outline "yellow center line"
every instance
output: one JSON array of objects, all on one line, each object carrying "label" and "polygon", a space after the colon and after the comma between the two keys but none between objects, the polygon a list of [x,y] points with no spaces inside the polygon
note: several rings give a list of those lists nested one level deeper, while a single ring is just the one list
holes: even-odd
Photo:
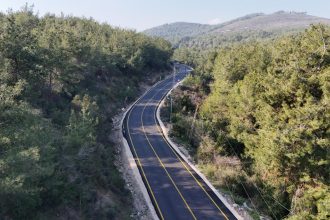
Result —
[{"label": "yellow center line", "polygon": [[[159,157],[149,139],[147,136],[143,122],[143,117],[142,117],[145,110],[147,106],[147,105],[153,97],[154,97],[160,92],[156,92],[152,97],[145,105],[141,114],[141,120],[143,131],[145,135],[147,141],[152,150],[163,168],[177,191],[184,202],[189,211],[195,220],[197,220],[196,216],[195,216],[187,202],[182,194],[175,183],[171,176],[168,172],[165,166]],[[164,85],[163,89],[165,87]]]},{"label": "yellow center line", "polygon": [[[192,173],[190,170],[178,155],[174,150],[170,144],[168,142],[164,136],[163,132],[161,131],[160,127],[157,122],[156,116],[156,112],[155,111],[154,118],[155,122],[157,126],[158,130],[162,135],[161,135],[164,140],[172,151],[180,161],[185,168],[190,174],[201,188],[206,194],[212,202],[222,214],[227,220],[229,220],[227,216],[221,209],[209,194],[205,189],[201,183],[196,178]],[[159,101],[158,104],[159,105],[161,101]]]},{"label": "yellow center line", "polygon": [[128,123],[131,113],[135,106],[135,104],[130,111],[129,111],[126,122],[127,125],[128,135],[133,148],[135,154],[138,162],[138,164],[141,168],[142,174],[144,178],[146,181],[148,189],[151,194],[157,209],[160,215],[160,218],[163,220],[164,220],[163,213],[162,215],[161,209],[160,209],[156,199],[153,191],[146,176],[142,165],[137,153],[133,142],[131,136],[129,129],[129,125]]}]

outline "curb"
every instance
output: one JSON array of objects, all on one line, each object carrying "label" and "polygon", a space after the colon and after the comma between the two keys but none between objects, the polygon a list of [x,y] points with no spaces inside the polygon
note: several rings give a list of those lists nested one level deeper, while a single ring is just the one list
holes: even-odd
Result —
[{"label": "curb", "polygon": [[154,220],[159,220],[159,218],[150,197],[146,187],[144,183],[136,162],[134,158],[131,150],[128,143],[127,139],[124,137],[123,132],[123,123],[125,119],[127,114],[136,103],[154,87],[171,76],[170,74],[163,79],[159,81],[146,90],[136,101],[129,105],[124,113],[120,122],[119,133],[120,131],[120,136],[122,140],[122,143],[124,147],[124,153],[127,160],[129,164],[130,169],[131,168],[136,181],[143,195],[145,201],[149,209],[150,213]]},{"label": "curb", "polygon": [[124,137],[123,132],[123,123],[125,119],[127,114],[136,103],[146,94],[155,86],[164,80],[161,80],[156,83],[144,92],[135,102],[130,105],[124,113],[122,118],[120,122],[120,128],[119,128],[123,146],[124,146],[124,153],[127,160],[128,160],[129,166],[131,168],[136,181],[142,193],[151,215],[152,216],[154,220],[159,220],[159,218],[152,203],[152,202],[146,187],[142,179],[142,177],[139,171],[138,166],[134,158],[128,143],[127,139]]},{"label": "curb", "polygon": [[[204,174],[201,173],[187,158],[179,149],[177,145],[169,138],[168,134],[168,130],[160,118],[160,108],[164,105],[165,99],[163,99],[157,108],[156,115],[157,120],[162,130],[162,132],[164,136],[168,142],[178,154],[201,178],[206,184],[213,192],[232,213],[238,220],[243,220],[243,217],[238,214],[238,213],[227,201],[215,188],[207,179]],[[178,83],[166,94],[166,96],[165,97],[169,95],[172,91],[174,89],[182,83],[182,81]]]}]

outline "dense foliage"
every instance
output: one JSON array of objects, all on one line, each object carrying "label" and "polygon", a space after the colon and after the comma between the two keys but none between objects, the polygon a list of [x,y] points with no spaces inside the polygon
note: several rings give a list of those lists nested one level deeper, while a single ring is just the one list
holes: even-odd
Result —
[{"label": "dense foliage", "polygon": [[137,95],[140,82],[153,77],[151,73],[153,69],[162,70],[166,69],[172,52],[171,45],[162,39],[148,37],[133,31],[114,28],[106,24],[100,24],[91,19],[85,19],[67,16],[56,17],[50,14],[40,18],[34,14],[32,9],[27,6],[20,11],[0,14],[0,219],[40,219],[51,218],[82,219],[129,219],[131,205],[130,196],[120,175],[114,164],[114,148],[108,139],[114,114]]},{"label": "dense foliage", "polygon": [[258,212],[265,213],[275,219],[283,218],[296,219],[330,219],[330,189],[329,185],[330,175],[330,132],[330,27],[316,25],[298,35],[282,38],[269,42],[258,42],[229,46],[205,57],[203,62],[197,62],[198,74],[189,77],[185,84],[173,94],[175,102],[172,134],[189,145],[199,165],[215,184],[232,193],[236,202],[246,201]]}]

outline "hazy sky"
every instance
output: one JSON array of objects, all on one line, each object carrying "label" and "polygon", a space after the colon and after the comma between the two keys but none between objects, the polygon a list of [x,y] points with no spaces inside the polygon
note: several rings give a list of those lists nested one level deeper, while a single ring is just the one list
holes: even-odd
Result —
[{"label": "hazy sky", "polygon": [[322,17],[330,18],[330,0],[0,0],[0,11],[5,12],[9,8],[16,10],[26,3],[33,4],[41,16],[47,12],[58,14],[62,13],[78,16],[92,17],[98,21],[102,22],[106,22],[116,26],[135,29],[139,31],[152,27],[166,23],[181,21],[204,23],[214,24],[219,23],[251,13],[259,12],[270,13],[281,10],[290,11],[306,12],[309,14]]}]

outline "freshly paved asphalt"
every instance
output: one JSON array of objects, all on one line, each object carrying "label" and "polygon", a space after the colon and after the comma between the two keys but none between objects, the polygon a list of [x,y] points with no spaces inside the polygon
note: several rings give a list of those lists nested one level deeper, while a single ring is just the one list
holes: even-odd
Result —
[{"label": "freshly paved asphalt", "polygon": [[[160,82],[150,89],[131,109],[128,113],[124,121],[124,135],[128,142],[139,168],[140,172],[156,211],[160,219],[171,219],[175,220],[184,219],[199,219],[203,220],[210,219],[236,219],[233,215],[204,182],[173,149],[165,139],[161,131],[156,118],[156,113],[159,103],[174,85],[172,77]],[[179,72],[176,76],[175,83],[183,79],[188,73],[183,65],[179,65]]]}]

